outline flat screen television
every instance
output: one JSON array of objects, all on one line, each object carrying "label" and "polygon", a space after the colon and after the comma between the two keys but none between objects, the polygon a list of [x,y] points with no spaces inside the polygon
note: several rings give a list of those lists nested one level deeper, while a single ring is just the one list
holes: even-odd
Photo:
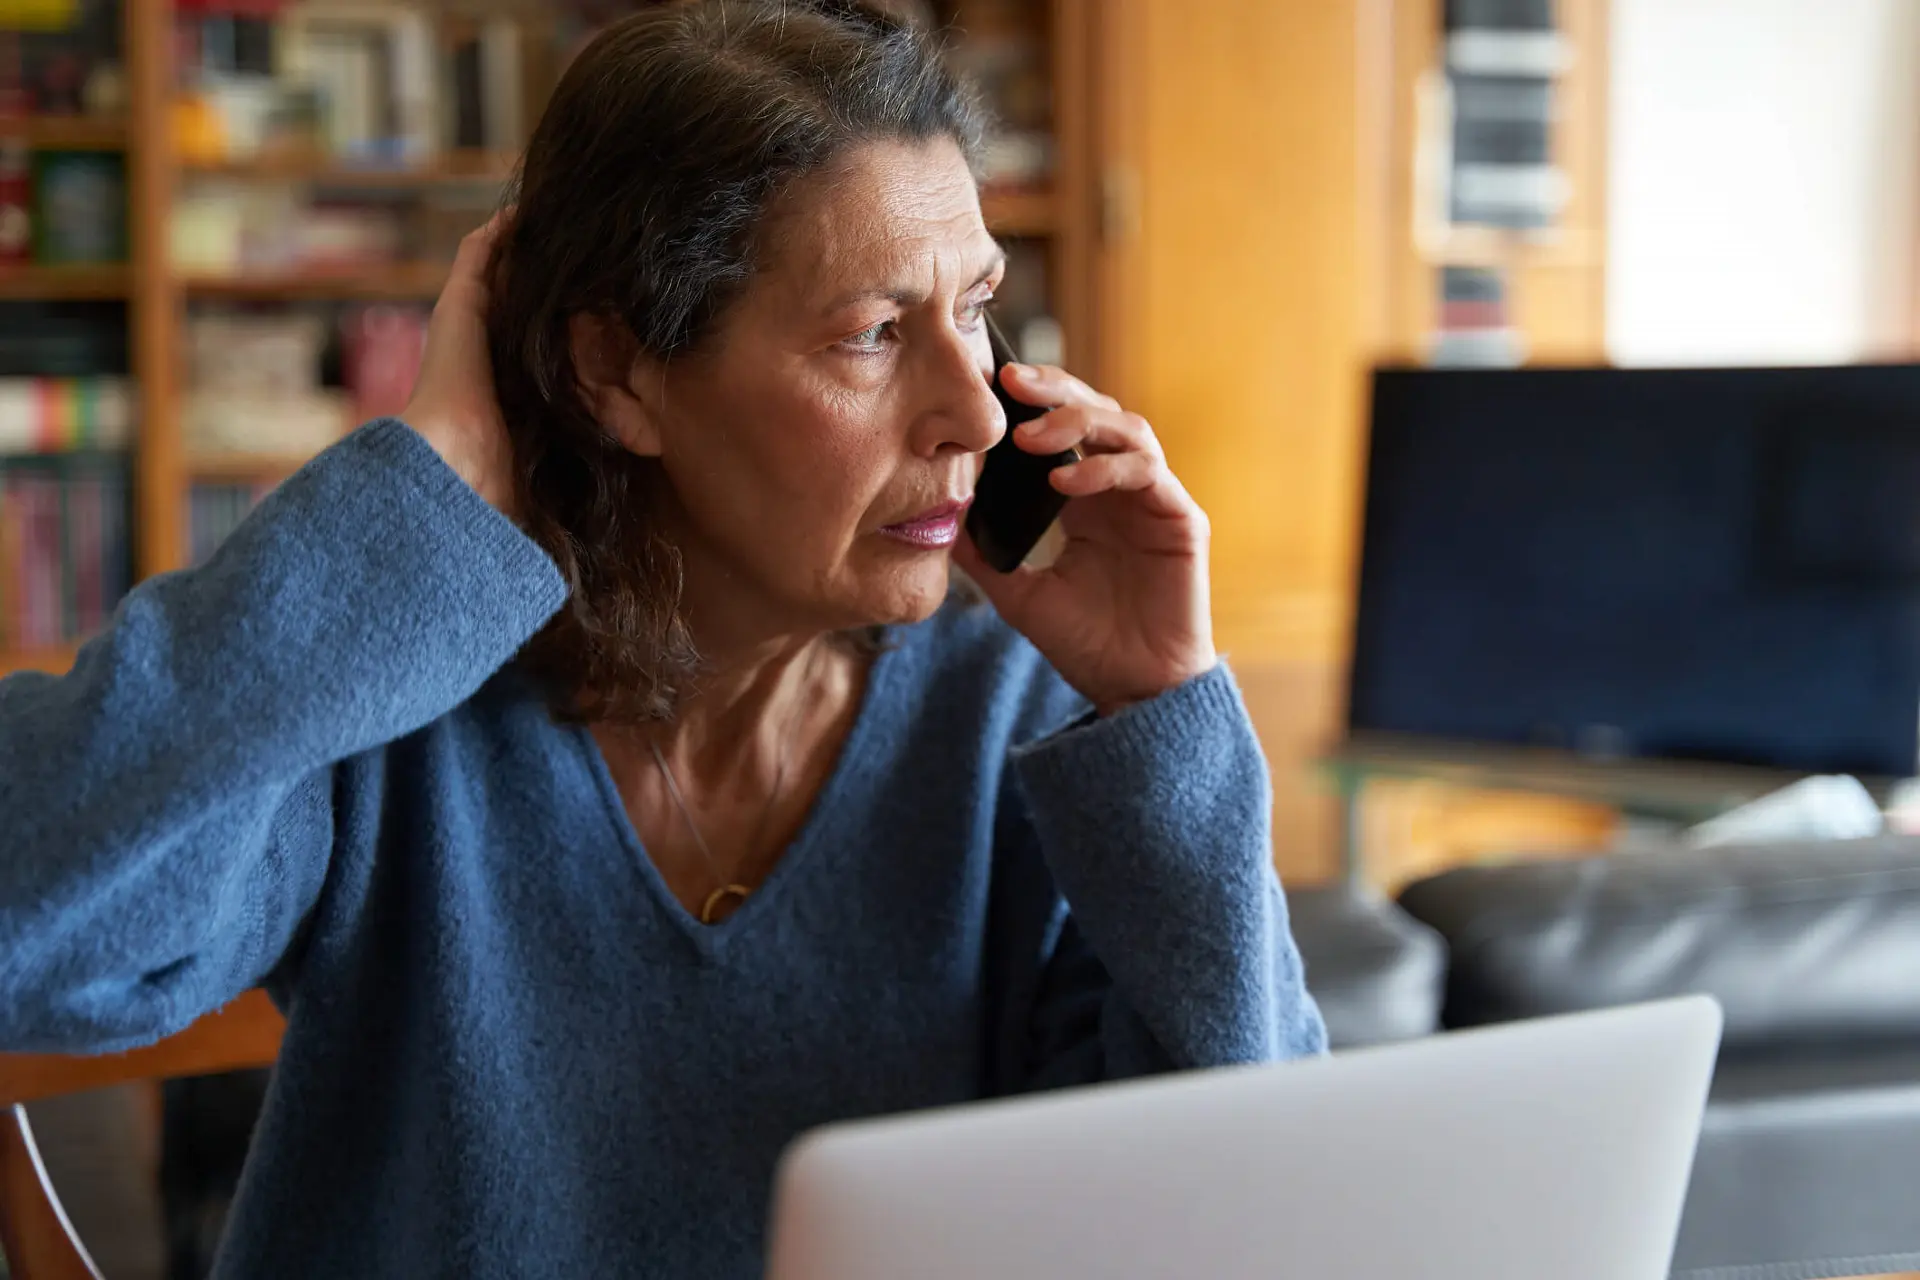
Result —
[{"label": "flat screen television", "polygon": [[1920,727],[1920,364],[1842,367],[1707,369],[1380,370],[1374,377],[1364,534],[1349,706],[1351,730],[1566,748],[1586,755],[1724,761],[1795,770],[1898,776],[1914,774]]}]

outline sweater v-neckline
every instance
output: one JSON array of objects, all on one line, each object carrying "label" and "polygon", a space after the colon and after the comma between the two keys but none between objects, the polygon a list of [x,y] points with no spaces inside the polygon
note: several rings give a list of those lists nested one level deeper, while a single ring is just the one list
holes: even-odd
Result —
[{"label": "sweater v-neckline", "polygon": [[589,726],[578,724],[567,726],[590,773],[617,841],[636,866],[637,873],[661,910],[706,960],[718,959],[730,941],[761,916],[775,909],[812,847],[820,842],[821,829],[831,823],[853,762],[863,756],[867,738],[874,733],[879,708],[886,704],[885,685],[902,638],[900,628],[889,627],[868,670],[853,723],[840,745],[838,756],[796,833],[766,876],[728,917],[714,924],[703,924],[675,895],[635,829],[609,768]]}]

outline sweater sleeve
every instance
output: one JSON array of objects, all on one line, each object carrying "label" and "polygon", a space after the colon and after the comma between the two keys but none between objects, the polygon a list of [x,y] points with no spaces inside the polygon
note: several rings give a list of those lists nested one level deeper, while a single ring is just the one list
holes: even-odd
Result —
[{"label": "sweater sleeve", "polygon": [[1325,1051],[1325,1028],[1304,981],[1302,962],[1290,932],[1285,898],[1272,865],[1270,781],[1267,766],[1236,685],[1224,664],[1186,684],[1108,719],[1088,721],[1014,751],[1013,766],[1039,849],[1068,906],[1041,981],[1033,1018],[1032,1085],[1072,1083],[1178,1069],[1286,1059]]},{"label": "sweater sleeve", "polygon": [[21,673],[0,683],[0,1050],[103,1051],[170,1034],[263,978],[286,952],[324,883],[333,845],[333,766],[427,725],[469,698],[562,604],[566,588],[548,556],[469,488],[412,429],[390,418],[365,427],[321,455],[267,498],[203,568],[148,580],[122,602],[109,629],[84,646],[66,677]]}]

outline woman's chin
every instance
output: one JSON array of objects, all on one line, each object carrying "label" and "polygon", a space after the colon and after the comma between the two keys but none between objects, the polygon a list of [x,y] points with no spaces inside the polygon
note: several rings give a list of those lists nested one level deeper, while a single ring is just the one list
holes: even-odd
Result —
[{"label": "woman's chin", "polygon": [[926,563],[887,574],[883,581],[871,583],[871,590],[862,592],[865,615],[869,624],[900,625],[924,621],[938,611],[948,597],[950,584],[949,563],[945,556],[927,557]]}]

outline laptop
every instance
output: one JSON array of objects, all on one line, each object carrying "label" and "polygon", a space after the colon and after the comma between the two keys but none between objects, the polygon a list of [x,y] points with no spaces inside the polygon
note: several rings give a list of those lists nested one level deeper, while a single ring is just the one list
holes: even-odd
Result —
[{"label": "laptop", "polygon": [[784,1157],[777,1179],[767,1280],[1278,1280],[1339,1277],[1343,1280],[1660,1280],[1668,1271],[1720,1034],[1720,1009],[1710,998],[1695,997],[1451,1034],[1292,1064],[1215,1070],[833,1126],[802,1136]]}]

